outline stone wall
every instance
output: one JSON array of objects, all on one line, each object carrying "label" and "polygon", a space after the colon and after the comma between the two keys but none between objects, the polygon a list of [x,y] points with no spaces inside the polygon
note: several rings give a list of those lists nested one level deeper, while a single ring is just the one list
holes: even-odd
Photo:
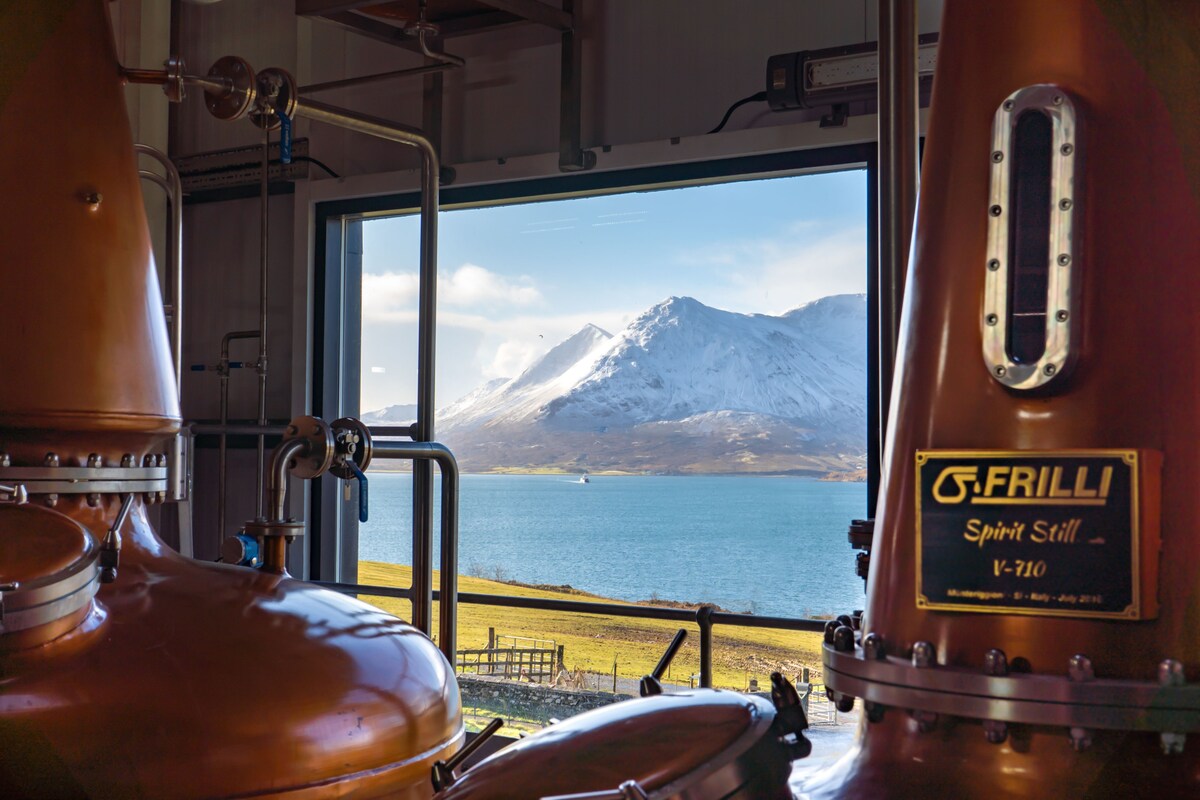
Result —
[{"label": "stone wall", "polygon": [[629,695],[604,692],[555,689],[546,685],[504,680],[485,679],[458,675],[463,707],[467,712],[548,723],[551,718],[564,719],[586,711],[628,699]]}]

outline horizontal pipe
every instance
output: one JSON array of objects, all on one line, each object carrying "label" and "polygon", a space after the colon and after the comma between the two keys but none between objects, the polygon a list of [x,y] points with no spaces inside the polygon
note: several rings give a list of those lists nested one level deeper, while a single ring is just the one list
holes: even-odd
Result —
[{"label": "horizontal pipe", "polygon": [[303,94],[322,91],[360,86],[393,79],[439,72],[455,68],[456,65],[448,63],[436,63],[386,72],[313,84],[299,87],[298,91]]},{"label": "horizontal pipe", "polygon": [[193,436],[224,435],[249,435],[253,436],[262,435],[274,436],[283,435],[286,429],[286,425],[269,425],[263,426],[253,423],[214,424],[210,423],[193,423],[186,426],[191,429]]}]

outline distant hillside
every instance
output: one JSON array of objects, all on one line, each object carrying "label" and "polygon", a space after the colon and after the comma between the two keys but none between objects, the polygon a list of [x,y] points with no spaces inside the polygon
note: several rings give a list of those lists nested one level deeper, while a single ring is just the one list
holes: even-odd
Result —
[{"label": "distant hillside", "polygon": [[[678,473],[852,473],[865,467],[866,365],[865,299],[861,294],[826,297],[780,316],[738,314],[711,308],[691,298],[673,297],[647,310],[615,336],[590,324],[552,349],[516,378],[492,380],[438,412],[437,437],[455,451],[464,469],[478,471],[500,468],[550,468]],[[394,406],[363,416],[370,423],[411,421],[411,406]]]}]

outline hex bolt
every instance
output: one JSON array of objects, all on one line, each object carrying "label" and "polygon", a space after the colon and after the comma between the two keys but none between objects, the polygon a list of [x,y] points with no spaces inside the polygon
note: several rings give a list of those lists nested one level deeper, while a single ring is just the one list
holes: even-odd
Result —
[{"label": "hex bolt", "polygon": [[1072,748],[1077,752],[1082,752],[1088,749],[1092,743],[1092,732],[1088,729],[1077,727],[1071,727],[1069,732]]},{"label": "hex bolt", "polygon": [[1055,105],[1062,105],[1064,101],[1064,97],[1061,95],[1054,95],[1051,102]]},{"label": "hex bolt", "polygon": [[1005,111],[1011,111],[1015,106],[1015,102],[1010,99],[1004,101],[1002,106]]},{"label": "hex bolt", "polygon": [[1068,676],[1072,681],[1079,682],[1088,682],[1095,679],[1094,667],[1090,658],[1081,654],[1077,654],[1070,658],[1068,666]]},{"label": "hex bolt", "polygon": [[1009,675],[1009,667],[1007,657],[1004,651],[1000,649],[989,649],[984,656],[984,673],[990,676],[1001,677]]},{"label": "hex bolt", "polygon": [[136,457],[132,454],[124,454],[120,461],[120,466],[124,468],[131,468],[136,466]]},{"label": "hex bolt", "polygon": [[826,644],[833,644],[835,632],[840,625],[836,620],[830,620],[826,622],[824,629],[824,640]]},{"label": "hex bolt", "polygon": [[60,466],[60,459],[58,455],[54,453],[47,453],[44,459],[44,466],[55,468]]},{"label": "hex bolt", "polygon": [[46,495],[45,500],[45,505],[48,507],[54,507],[58,504],[59,496],[57,493],[51,493]]},{"label": "hex bolt", "polygon": [[1001,163],[1004,159],[1004,153],[998,150],[991,153],[991,159],[993,163]]},{"label": "hex bolt", "polygon": [[290,436],[295,436],[298,432],[298,428],[294,425],[288,425],[286,429],[286,434]]},{"label": "hex bolt", "polygon": [[917,730],[922,733],[929,733],[936,729],[938,721],[938,713],[921,710],[915,710],[911,712],[913,720],[917,723]]},{"label": "hex bolt", "polygon": [[1008,738],[1008,727],[1007,723],[997,720],[984,720],[983,725],[986,739],[989,743],[998,745],[1003,743]]},{"label": "hex bolt", "polygon": [[1007,372],[1006,367],[1002,365],[998,365],[993,370],[994,374],[998,377],[1004,377]]},{"label": "hex bolt", "polygon": [[84,202],[94,210],[99,207],[103,200],[102,194],[98,192],[90,192],[84,196]]},{"label": "hex bolt", "polygon": [[88,493],[86,497],[86,502],[89,507],[95,507],[99,506],[101,497],[99,493]]},{"label": "hex bolt", "polygon": [[1186,678],[1183,664],[1177,660],[1173,659],[1165,659],[1159,663],[1157,673],[1158,681],[1161,686],[1168,687],[1177,687],[1186,685]]},{"label": "hex bolt", "polygon": [[1067,211],[1071,209],[1073,204],[1072,200],[1068,198],[1064,198],[1059,201],[1059,208],[1063,211]]},{"label": "hex bolt", "polygon": [[1061,146],[1060,151],[1063,156],[1069,156],[1073,154],[1074,150],[1074,146],[1069,143],[1065,143]]},{"label": "hex bolt", "polygon": [[102,457],[97,454],[93,453],[88,455],[86,462],[86,466],[93,469],[103,467]]},{"label": "hex bolt", "polygon": [[998,204],[992,205],[989,209],[989,214],[994,217],[999,217],[1002,213],[1002,207]]},{"label": "hex bolt", "polygon": [[0,453],[0,468],[6,468],[11,466],[11,459],[8,453]]},{"label": "hex bolt", "polygon": [[825,693],[826,699],[831,702],[836,702],[837,697],[837,693],[830,687],[826,684]]},{"label": "hex bolt", "polygon": [[986,314],[985,321],[988,326],[994,326],[998,324],[998,317],[995,313]]},{"label": "hex bolt", "polygon": [[143,459],[143,467],[154,467],[156,463],[156,457],[152,454],[146,454]]},{"label": "hex bolt", "polygon": [[167,466],[167,458],[166,454],[159,454],[156,459],[156,466],[161,468]]},{"label": "hex bolt", "polygon": [[1066,322],[1069,318],[1069,311],[1064,310],[1057,311],[1055,316],[1057,321],[1062,322]]},{"label": "hex bolt", "polygon": [[1071,255],[1064,253],[1057,256],[1057,263],[1061,266],[1065,266],[1069,265],[1071,261]]},{"label": "hex bolt", "polygon": [[869,723],[877,723],[882,722],[885,716],[886,708],[883,704],[864,700],[864,708],[866,712],[866,716]]},{"label": "hex bolt", "polygon": [[932,643],[925,641],[918,641],[913,645],[912,656],[912,663],[914,667],[925,668],[936,665],[936,649]]},{"label": "hex bolt", "polygon": [[1183,753],[1187,738],[1185,734],[1164,732],[1160,734],[1160,744],[1164,755],[1179,755]]},{"label": "hex bolt", "polygon": [[883,637],[877,633],[872,632],[865,635],[862,640],[862,645],[865,658],[869,660],[884,660],[886,657],[886,646]]},{"label": "hex bolt", "polygon": [[998,271],[1000,267],[1000,261],[997,259],[992,259],[988,261],[988,269],[991,271]]},{"label": "hex bolt", "polygon": [[1057,367],[1053,363],[1049,363],[1044,366],[1043,371],[1045,375],[1049,376],[1053,376],[1057,371]]},{"label": "hex bolt", "polygon": [[849,626],[841,625],[834,631],[834,640],[833,645],[835,650],[839,652],[848,652],[853,651],[855,645],[854,632]]},{"label": "hex bolt", "polygon": [[848,614],[841,614],[834,619],[840,624],[854,629],[855,625],[853,617]]},{"label": "hex bolt", "polygon": [[836,707],[839,712],[847,713],[853,710],[855,703],[855,698],[847,695],[840,695],[836,702]]}]

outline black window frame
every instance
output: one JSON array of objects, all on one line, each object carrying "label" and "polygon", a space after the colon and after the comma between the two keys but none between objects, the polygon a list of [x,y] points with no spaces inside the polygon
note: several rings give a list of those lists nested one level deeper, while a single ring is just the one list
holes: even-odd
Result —
[{"label": "black window frame", "polygon": [[[874,518],[879,493],[881,457],[879,367],[879,317],[880,281],[878,258],[878,163],[876,143],[872,142],[671,164],[579,173],[477,185],[442,187],[440,194],[440,211],[675,188],[683,186],[865,168],[867,184],[867,502],[864,517]],[[359,370],[361,330],[348,325],[344,312],[348,301],[361,302],[362,220],[417,213],[421,204],[419,190],[401,193],[318,202],[315,207],[314,292],[311,350],[312,414],[333,420],[359,393],[359,381],[343,381],[343,377]],[[337,487],[315,486],[310,498],[309,580],[356,582],[345,566],[357,561],[357,536],[338,541]]]}]

